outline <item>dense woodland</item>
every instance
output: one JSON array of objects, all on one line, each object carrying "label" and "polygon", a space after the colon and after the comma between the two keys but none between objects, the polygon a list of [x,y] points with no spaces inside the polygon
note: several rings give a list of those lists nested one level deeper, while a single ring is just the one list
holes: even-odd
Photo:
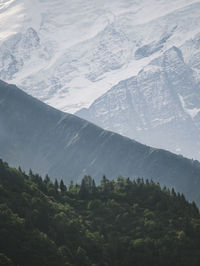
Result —
[{"label": "dense woodland", "polygon": [[141,179],[133,180],[120,178],[116,181],[107,179],[104,175],[98,187],[90,176],[85,176],[80,185],[72,183],[67,187],[62,180],[52,182],[48,176],[43,179],[37,174],[33,174],[31,170],[28,175],[20,169],[10,168],[7,163],[0,160],[0,265],[39,266],[70,266],[82,266],[86,265],[97,266],[111,265],[116,266],[126,265],[143,266],[169,266],[200,266],[200,216],[199,211],[195,204],[187,202],[184,195],[177,193],[151,181]]}]

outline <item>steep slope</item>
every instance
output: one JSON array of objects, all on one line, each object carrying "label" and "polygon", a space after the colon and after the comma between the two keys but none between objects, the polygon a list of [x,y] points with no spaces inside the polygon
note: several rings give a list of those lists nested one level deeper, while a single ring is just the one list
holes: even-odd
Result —
[{"label": "steep slope", "polygon": [[20,165],[27,170],[30,168],[42,174],[48,173],[54,177],[64,178],[66,182],[72,180],[80,180],[84,174],[91,174],[98,181],[104,174],[110,178],[114,178],[120,175],[127,177],[148,177],[168,186],[174,186],[177,190],[186,194],[189,199],[194,199],[200,203],[200,195],[199,191],[200,181],[200,164],[196,161],[189,160],[166,151],[152,148],[141,144],[135,141],[111,132],[102,129],[92,124],[73,115],[61,112],[31,97],[13,85],[9,85],[1,81],[0,88],[0,157],[12,164],[17,166]]},{"label": "steep slope", "polygon": [[97,98],[120,81],[135,75],[154,58],[158,56],[174,45],[180,48],[186,41],[189,49],[184,50],[184,54],[194,66],[199,64],[199,59],[193,60],[192,40],[199,31],[200,25],[200,0],[175,0],[171,1],[157,0],[109,0],[98,0],[94,1],[90,0],[70,0],[66,1],[56,0],[36,0],[32,2],[28,0],[3,0],[0,4],[0,78],[18,85],[30,94],[61,110],[74,112],[83,107],[87,107]]},{"label": "steep slope", "polygon": [[[83,109],[76,113],[79,116],[93,122],[102,127],[119,133],[149,145],[170,150],[176,153],[181,153],[191,158],[200,159],[200,83],[197,77],[197,73],[191,65],[195,66],[196,71],[200,66],[194,64],[194,60],[191,64],[185,62],[181,50],[173,46],[161,56],[151,61],[138,75],[126,80],[122,81],[98,99],[87,109]],[[197,56],[193,48],[194,52],[193,61]],[[188,48],[184,47],[185,51]]]}]

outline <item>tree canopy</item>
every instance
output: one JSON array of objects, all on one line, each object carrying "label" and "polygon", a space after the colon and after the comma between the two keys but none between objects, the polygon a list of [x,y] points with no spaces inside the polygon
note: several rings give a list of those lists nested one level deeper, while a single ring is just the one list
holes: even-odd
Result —
[{"label": "tree canopy", "polygon": [[6,162],[0,161],[0,265],[40,266],[61,266],[65,265],[72,266],[80,265],[107,266],[112,265],[119,266],[123,265],[146,266],[169,266],[196,266],[200,265],[200,215],[195,203],[189,203],[182,194],[176,193],[174,189],[161,188],[159,184],[152,181],[139,178],[135,180],[121,177],[116,180],[109,180],[104,176],[98,186],[91,177],[87,176],[83,177],[81,184],[72,183],[67,187],[61,178],[52,182],[48,175],[44,179],[31,171],[27,174],[20,169],[10,168]]}]

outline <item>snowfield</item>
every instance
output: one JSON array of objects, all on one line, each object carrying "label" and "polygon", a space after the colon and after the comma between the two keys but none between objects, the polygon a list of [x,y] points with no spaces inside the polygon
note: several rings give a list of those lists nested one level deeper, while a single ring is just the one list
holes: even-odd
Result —
[{"label": "snowfield", "polygon": [[[125,0],[95,0],[88,0],[84,1],[74,0],[61,1],[57,0],[37,0],[33,1],[27,0],[2,0],[0,6],[0,78],[8,82],[15,83],[26,91],[34,96],[59,109],[69,112],[74,112],[84,107],[88,107],[92,102],[120,81],[135,75],[154,58],[158,56],[173,45],[179,47],[190,41],[200,30],[200,1],[173,0],[169,1],[159,0]],[[185,57],[190,58],[190,51],[188,48],[185,52]]]}]

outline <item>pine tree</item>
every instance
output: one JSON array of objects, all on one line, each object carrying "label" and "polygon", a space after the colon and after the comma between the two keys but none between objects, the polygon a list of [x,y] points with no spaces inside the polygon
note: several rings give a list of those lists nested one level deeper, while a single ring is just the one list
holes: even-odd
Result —
[{"label": "pine tree", "polygon": [[56,178],[54,183],[55,189],[57,193],[59,187],[57,179]]},{"label": "pine tree", "polygon": [[79,194],[81,199],[85,199],[88,195],[88,190],[85,178],[83,178],[81,184]]},{"label": "pine tree", "polygon": [[92,179],[92,183],[91,190],[92,194],[95,194],[96,192],[96,186],[95,181],[96,180]]},{"label": "pine tree", "polygon": [[48,184],[50,182],[50,178],[49,178],[48,174],[45,176],[44,183]]},{"label": "pine tree", "polygon": [[62,179],[61,179],[60,183],[60,187],[61,193],[63,193],[67,191],[67,188]]},{"label": "pine tree", "polygon": [[33,173],[31,169],[29,171],[29,177],[33,178],[31,177],[33,177]]}]

